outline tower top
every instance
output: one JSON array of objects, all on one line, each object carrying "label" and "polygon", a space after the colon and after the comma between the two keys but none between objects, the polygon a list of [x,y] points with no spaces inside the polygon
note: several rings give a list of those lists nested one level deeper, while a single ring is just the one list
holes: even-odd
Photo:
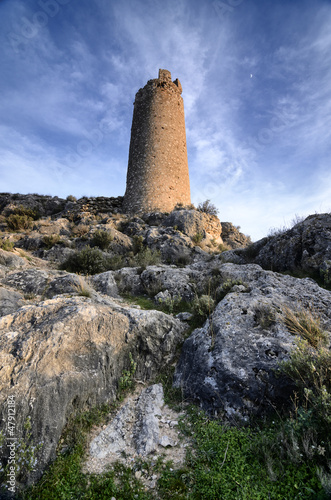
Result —
[{"label": "tower top", "polygon": [[158,78],[161,80],[171,82],[171,72],[167,70],[163,69],[159,69],[159,74]]}]

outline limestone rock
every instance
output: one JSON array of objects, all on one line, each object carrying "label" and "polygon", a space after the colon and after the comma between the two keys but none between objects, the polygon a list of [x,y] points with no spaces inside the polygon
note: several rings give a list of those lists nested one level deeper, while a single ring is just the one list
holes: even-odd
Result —
[{"label": "limestone rock", "polygon": [[174,412],[165,405],[162,384],[155,384],[142,390],[138,397],[130,396],[109,424],[92,438],[89,448],[88,464],[101,465],[118,460],[122,460],[123,456],[132,458],[137,456],[147,457],[150,453],[162,455],[165,448],[174,447],[179,439],[175,425],[168,425],[173,422],[162,416],[168,414],[168,418],[174,417]]},{"label": "limestone rock", "polygon": [[45,270],[35,269],[31,268],[25,270],[8,274],[4,282],[5,285],[9,286],[22,291],[25,293],[30,293],[40,295],[44,292],[49,281],[49,273]]},{"label": "limestone rock", "polygon": [[[164,220],[163,225],[167,227],[170,226],[174,227],[174,226],[188,236],[192,237],[199,233],[205,235],[205,218],[202,212],[199,212],[195,210],[183,210],[176,210],[172,211],[168,217]],[[221,234],[221,227],[220,232]]]},{"label": "limestone rock", "polygon": [[157,311],[142,311],[112,302],[109,298],[107,304],[97,304],[88,298],[59,296],[34,305],[24,306],[14,313],[0,318],[0,420],[2,427],[6,421],[6,401],[9,395],[15,395],[17,415],[16,426],[17,436],[21,438],[26,417],[31,417],[33,443],[44,442],[38,458],[37,478],[49,461],[55,457],[55,450],[63,428],[70,414],[92,406],[114,400],[116,396],[118,382],[124,369],[128,368],[130,351],[137,365],[136,376],[143,381],[155,376],[161,368],[172,360],[178,343],[182,341],[185,326],[177,319]]},{"label": "limestone rock", "polygon": [[23,297],[20,293],[0,287],[0,316],[4,316],[13,312],[20,308],[24,303]]},{"label": "limestone rock", "polygon": [[106,272],[102,273],[92,276],[91,280],[95,289],[100,292],[111,297],[117,297],[119,296],[117,284],[114,277],[114,274],[111,270]]},{"label": "limestone rock", "polygon": [[251,242],[250,237],[246,236],[240,232],[239,227],[235,227],[232,223],[228,222],[221,222],[222,230],[222,236],[223,242],[231,248],[231,249],[247,247]]},{"label": "limestone rock", "polygon": [[27,261],[23,258],[19,256],[15,253],[6,251],[0,249],[0,267],[2,266],[7,268],[14,269],[18,269],[23,268],[28,266]]},{"label": "limestone rock", "polygon": [[297,224],[292,228],[280,234],[266,238],[255,243],[248,249],[248,257],[265,268],[272,269],[276,271],[295,271],[301,269],[307,272],[314,273],[328,283],[331,279],[331,213],[327,214],[318,214],[307,217],[304,221]]},{"label": "limestone rock", "polygon": [[[287,405],[292,386],[286,378],[276,378],[275,371],[278,361],[286,359],[294,344],[294,338],[286,329],[282,320],[282,308],[286,306],[293,308],[313,308],[322,319],[324,329],[331,332],[331,294],[309,279],[299,279],[263,270],[259,265],[246,265],[224,264],[221,268],[222,278],[231,281],[241,280],[245,286],[237,286],[220,301],[212,315],[202,328],[195,330],[184,343],[174,379],[175,386],[183,389],[185,396],[199,402],[208,412],[225,414],[229,417],[237,416],[246,419],[252,414],[265,412],[273,405]],[[259,308],[264,308],[271,318],[268,326],[259,324],[258,313]]]}]

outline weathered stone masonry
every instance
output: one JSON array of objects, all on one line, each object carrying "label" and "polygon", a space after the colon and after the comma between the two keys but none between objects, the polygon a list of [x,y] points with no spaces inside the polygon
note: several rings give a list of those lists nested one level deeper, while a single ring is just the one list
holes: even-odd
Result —
[{"label": "weathered stone masonry", "polygon": [[171,211],[177,203],[190,204],[190,191],[186,141],[184,110],[183,100],[181,96],[182,88],[178,78],[172,83],[170,71],[159,69],[159,79],[149,80],[145,86],[136,93],[131,133],[126,191],[124,198],[124,210],[129,213],[158,210],[163,211]]}]

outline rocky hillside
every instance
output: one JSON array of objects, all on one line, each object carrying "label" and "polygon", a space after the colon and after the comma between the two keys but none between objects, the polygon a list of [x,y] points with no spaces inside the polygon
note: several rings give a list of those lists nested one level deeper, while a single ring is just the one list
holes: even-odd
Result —
[{"label": "rocky hillside", "polygon": [[216,216],[181,207],[169,214],[153,213],[131,218],[121,212],[121,198],[63,199],[42,196],[1,194],[0,199],[1,216],[0,265],[0,397],[2,430],[7,431],[9,401],[15,401],[16,417],[13,435],[21,439],[27,436],[26,423],[31,422],[29,446],[37,446],[37,464],[29,476],[29,482],[38,479],[49,462],[54,460],[63,429],[72,414],[116,399],[120,383],[134,362],[136,378],[142,383],[151,382],[163,370],[176,363],[174,385],[182,390],[183,397],[197,402],[211,414],[246,421],[252,416],[266,414],[271,408],[287,406],[293,386],[288,378],[275,376],[279,361],[286,360],[295,345],[295,337],[289,330],[285,320],[287,311],[312,311],[318,315],[324,332],[331,332],[331,294],[310,278],[297,278],[276,272],[295,268],[329,270],[331,258],[330,215],[313,216],[287,234],[263,240],[248,247],[249,240],[229,223],[221,223]]},{"label": "rocky hillside", "polygon": [[[239,262],[253,262],[258,264],[267,269],[280,272],[291,272],[298,275],[307,275],[312,277],[328,287],[331,283],[331,213],[311,215],[301,222],[294,225],[291,229],[278,231],[274,235],[262,239],[249,246],[246,251],[236,251],[235,253]],[[230,259],[234,257],[231,254]]]}]

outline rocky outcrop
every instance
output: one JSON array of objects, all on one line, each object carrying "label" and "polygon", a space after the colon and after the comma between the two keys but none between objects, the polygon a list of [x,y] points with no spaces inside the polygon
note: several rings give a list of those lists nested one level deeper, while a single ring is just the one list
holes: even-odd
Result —
[{"label": "rocky outcrop", "polygon": [[329,214],[318,214],[307,217],[304,221],[297,224],[291,229],[282,232],[259,241],[250,246],[247,250],[246,255],[249,259],[267,269],[278,271],[303,271],[315,275],[324,281],[326,285],[331,285],[331,213]]},{"label": "rocky outcrop", "polygon": [[241,248],[247,247],[251,242],[250,236],[246,236],[240,232],[240,226],[236,227],[230,222],[221,222],[222,232],[222,237],[224,244],[228,246],[230,249]]},{"label": "rocky outcrop", "polygon": [[200,234],[206,237],[206,233],[213,238],[218,239],[220,238],[222,231],[222,227],[217,216],[213,216],[196,210],[189,210],[181,209],[172,211],[168,217],[162,223],[165,227],[170,226],[175,227],[188,236],[193,237],[197,234]]},{"label": "rocky outcrop", "polygon": [[[186,449],[189,441],[178,434],[178,420],[182,415],[167,406],[164,401],[163,388],[161,384],[156,384],[143,389],[139,386],[133,394],[126,398],[121,407],[108,425],[92,430],[88,454],[84,466],[84,471],[91,473],[100,473],[106,471],[108,467],[116,462],[121,462],[125,464],[134,464],[137,468],[137,462],[142,459],[148,459],[152,453],[154,465],[159,457],[168,460],[172,460],[174,466],[178,467],[184,463]],[[137,471],[136,477],[141,478],[145,486],[154,489],[159,470],[151,464],[148,474]]]},{"label": "rocky outcrop", "polygon": [[203,407],[212,413],[243,419],[247,419],[252,414],[264,413],[276,406],[287,405],[292,388],[288,380],[284,378],[278,378],[275,371],[279,362],[286,359],[294,345],[294,338],[287,330],[282,319],[284,307],[310,309],[316,312],[321,319],[325,329],[331,332],[331,294],[309,279],[299,279],[263,270],[259,265],[247,265],[223,264],[220,269],[223,280],[227,281],[230,292],[220,301],[215,310],[202,328],[195,330],[184,343],[180,359],[176,369],[174,383],[176,387],[181,387],[185,396],[198,402]]},{"label": "rocky outcrop", "polygon": [[19,439],[24,435],[24,424],[30,416],[32,427],[32,446],[41,441],[43,445],[38,458],[37,478],[48,462],[55,457],[55,449],[67,420],[72,413],[116,398],[118,382],[124,369],[129,369],[129,352],[137,364],[136,376],[143,381],[154,377],[160,369],[171,361],[185,329],[185,325],[177,319],[157,311],[143,311],[123,305],[101,296],[96,300],[83,297],[58,297],[34,305],[24,306],[15,313],[4,316],[0,319],[0,364],[1,418],[6,423],[8,398],[12,396],[16,404],[16,434]]}]

